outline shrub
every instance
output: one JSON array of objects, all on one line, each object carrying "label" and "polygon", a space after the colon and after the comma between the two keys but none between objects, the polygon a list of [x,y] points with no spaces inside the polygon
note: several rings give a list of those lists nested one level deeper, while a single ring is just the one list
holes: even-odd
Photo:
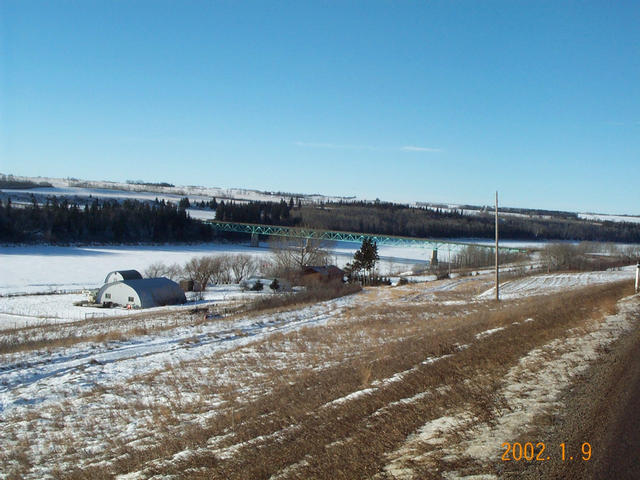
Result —
[{"label": "shrub", "polygon": [[344,296],[363,290],[359,284],[345,284],[340,281],[332,281],[328,282],[319,283],[307,287],[303,290],[292,293],[274,296],[261,296],[249,305],[248,310],[261,310],[271,308],[279,308],[298,304],[311,303],[328,300]]}]

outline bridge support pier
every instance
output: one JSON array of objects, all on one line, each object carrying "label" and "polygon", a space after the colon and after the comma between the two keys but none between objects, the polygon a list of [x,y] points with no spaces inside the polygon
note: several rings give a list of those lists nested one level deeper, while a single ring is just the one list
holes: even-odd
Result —
[{"label": "bridge support pier", "polygon": [[259,238],[258,234],[254,233],[251,233],[251,237],[250,244],[251,247],[258,247],[259,245]]}]

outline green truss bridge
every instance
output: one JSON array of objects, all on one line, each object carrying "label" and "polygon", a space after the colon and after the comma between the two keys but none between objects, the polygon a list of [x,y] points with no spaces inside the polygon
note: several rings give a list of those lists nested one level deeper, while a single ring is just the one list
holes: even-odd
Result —
[{"label": "green truss bridge", "polygon": [[[433,239],[349,232],[269,225],[217,221],[213,220],[205,221],[218,231],[244,233],[252,236],[252,242],[257,242],[258,235],[312,239],[330,241],[350,242],[361,244],[365,238],[371,239],[379,245],[405,247],[415,247],[436,250],[443,248],[452,251],[469,246],[494,249],[494,246],[472,243]],[[525,249],[509,247],[499,247],[499,251],[520,252],[525,252]]]}]

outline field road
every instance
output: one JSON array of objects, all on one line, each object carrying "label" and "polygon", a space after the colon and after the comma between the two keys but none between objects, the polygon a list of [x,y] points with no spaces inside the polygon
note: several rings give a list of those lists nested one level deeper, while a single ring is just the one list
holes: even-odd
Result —
[{"label": "field road", "polygon": [[591,479],[615,478],[619,480],[626,479],[640,479],[640,358],[638,354],[640,347],[640,334],[636,330],[633,348],[627,348],[623,361],[619,363],[621,372],[619,377],[611,379],[611,388],[605,396],[601,397],[603,406],[602,412],[603,416],[599,427],[604,427],[604,431],[598,432],[603,442],[602,447],[602,454],[598,456],[595,462]]},{"label": "field road", "polygon": [[598,364],[589,369],[583,379],[567,397],[565,407],[566,417],[549,427],[554,433],[544,438],[550,445],[564,442],[568,445],[577,446],[578,451],[583,442],[591,443],[593,455],[589,461],[560,462],[541,464],[530,464],[524,472],[515,472],[518,478],[532,479],[536,478],[578,480],[599,480],[603,479],[632,480],[640,479],[640,355],[640,328],[636,327],[613,347]]}]

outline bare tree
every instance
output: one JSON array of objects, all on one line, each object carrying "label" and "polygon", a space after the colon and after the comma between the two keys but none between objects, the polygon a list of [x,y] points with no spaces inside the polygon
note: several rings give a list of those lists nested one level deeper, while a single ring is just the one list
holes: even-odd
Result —
[{"label": "bare tree", "polygon": [[636,261],[640,261],[640,246],[634,245],[630,245],[621,247],[621,255],[629,260]]},{"label": "bare tree", "polygon": [[167,267],[163,262],[158,261],[151,264],[145,269],[144,274],[145,278],[155,278],[163,276],[165,271]]},{"label": "bare tree", "polygon": [[[478,246],[470,245],[458,249],[450,258],[449,262],[456,268],[475,268],[495,265],[495,249]],[[500,253],[500,265],[521,261],[526,259],[526,253],[504,251]]]},{"label": "bare tree", "polygon": [[[495,261],[495,249],[491,248],[485,248],[471,245],[463,247],[456,252],[449,261],[455,266],[459,268],[474,268],[493,265]],[[504,256],[501,252],[501,260],[505,259]]]},{"label": "bare tree", "polygon": [[151,278],[166,277],[174,281],[179,279],[182,275],[182,267],[176,263],[169,265],[167,265],[160,261],[152,263],[148,266],[144,272],[144,276],[147,278]]},{"label": "bare tree", "polygon": [[257,269],[257,264],[255,260],[252,256],[245,254],[237,254],[229,258],[229,266],[234,276],[235,282],[239,283],[244,279],[253,276]]},{"label": "bare tree", "polygon": [[165,271],[164,276],[174,281],[181,280],[184,276],[184,272],[183,267],[176,263],[172,263],[174,264],[169,265]]},{"label": "bare tree", "polygon": [[203,256],[201,257],[193,257],[185,264],[184,269],[185,276],[194,282],[194,288],[196,291],[201,290],[205,290],[207,286],[210,282],[214,273],[218,267],[214,261],[216,257],[208,256]]},{"label": "bare tree", "polygon": [[274,271],[282,275],[298,274],[305,266],[316,265],[327,265],[331,258],[328,250],[329,246],[327,242],[323,242],[316,239],[306,238],[294,238],[284,239],[279,237],[273,239],[268,243],[273,253]]},{"label": "bare tree", "polygon": [[567,243],[553,243],[548,245],[541,251],[541,259],[546,266],[548,271],[576,269],[577,270],[584,269],[586,248],[584,244],[575,245]]},{"label": "bare tree", "polygon": [[231,283],[230,263],[229,258],[225,255],[219,255],[211,258],[211,262],[210,266],[212,275],[211,280],[214,282],[212,283],[221,284]]}]

